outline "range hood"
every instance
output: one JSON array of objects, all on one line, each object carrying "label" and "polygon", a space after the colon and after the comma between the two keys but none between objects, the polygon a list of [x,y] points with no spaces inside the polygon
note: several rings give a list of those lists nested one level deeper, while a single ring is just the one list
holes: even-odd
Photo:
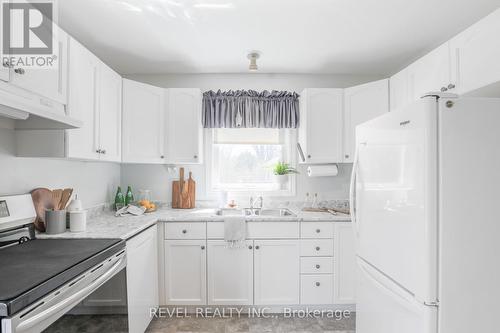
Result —
[{"label": "range hood", "polygon": [[83,122],[79,120],[66,115],[64,110],[64,106],[60,105],[60,108],[54,108],[50,105],[45,105],[40,101],[35,101],[32,99],[15,96],[0,90],[0,118],[8,118],[14,120],[14,129],[30,130],[34,129],[38,130],[45,129],[49,130],[58,129],[69,129],[78,128],[83,126]]}]

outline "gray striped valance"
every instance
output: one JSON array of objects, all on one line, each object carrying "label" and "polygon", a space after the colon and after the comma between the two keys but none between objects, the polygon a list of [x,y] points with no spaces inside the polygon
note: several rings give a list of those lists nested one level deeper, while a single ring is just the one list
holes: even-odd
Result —
[{"label": "gray striped valance", "polygon": [[223,92],[219,90],[218,92],[210,91],[203,93],[203,99],[202,120],[203,128],[298,128],[300,119],[299,108],[299,96],[296,92],[276,91],[265,91],[261,92],[240,90]]}]

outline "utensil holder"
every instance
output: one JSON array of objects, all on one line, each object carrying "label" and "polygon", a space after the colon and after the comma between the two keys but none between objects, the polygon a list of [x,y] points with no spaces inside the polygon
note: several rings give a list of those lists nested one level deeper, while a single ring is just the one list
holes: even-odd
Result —
[{"label": "utensil holder", "polygon": [[66,210],[45,210],[45,214],[46,234],[58,234],[66,232]]}]

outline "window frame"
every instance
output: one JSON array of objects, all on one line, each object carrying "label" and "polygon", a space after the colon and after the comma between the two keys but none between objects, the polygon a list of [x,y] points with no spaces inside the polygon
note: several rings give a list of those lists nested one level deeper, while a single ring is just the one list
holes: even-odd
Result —
[{"label": "window frame", "polygon": [[[206,162],[205,173],[207,197],[214,197],[224,191],[229,192],[235,196],[245,196],[258,194],[260,195],[274,197],[292,197],[296,195],[296,190],[297,184],[296,175],[291,175],[286,189],[266,191],[256,189],[250,190],[240,190],[236,189],[230,190],[225,190],[215,189],[213,186],[212,172],[213,166],[213,145],[215,134],[214,129],[204,129],[205,155],[205,164]],[[288,162],[293,166],[297,166],[297,153],[295,147],[296,147],[298,138],[298,133],[296,129],[284,129],[285,141],[284,149],[285,149]]]}]

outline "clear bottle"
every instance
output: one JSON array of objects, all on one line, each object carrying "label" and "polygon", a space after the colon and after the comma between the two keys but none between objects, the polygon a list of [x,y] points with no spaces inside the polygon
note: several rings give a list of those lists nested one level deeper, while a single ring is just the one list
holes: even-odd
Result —
[{"label": "clear bottle", "polygon": [[314,196],[311,206],[311,208],[318,208],[319,202],[318,197],[318,193],[315,193]]},{"label": "clear bottle", "polygon": [[128,186],[127,191],[125,198],[125,205],[128,205],[133,203],[134,202],[134,198],[131,187],[132,186]]},{"label": "clear bottle", "polygon": [[311,208],[311,197],[309,193],[307,191],[306,195],[303,205],[303,209]]},{"label": "clear bottle", "polygon": [[124,207],[125,203],[125,197],[123,194],[120,186],[118,186],[117,191],[115,196],[115,200],[114,205],[115,203],[115,209],[118,210]]}]

